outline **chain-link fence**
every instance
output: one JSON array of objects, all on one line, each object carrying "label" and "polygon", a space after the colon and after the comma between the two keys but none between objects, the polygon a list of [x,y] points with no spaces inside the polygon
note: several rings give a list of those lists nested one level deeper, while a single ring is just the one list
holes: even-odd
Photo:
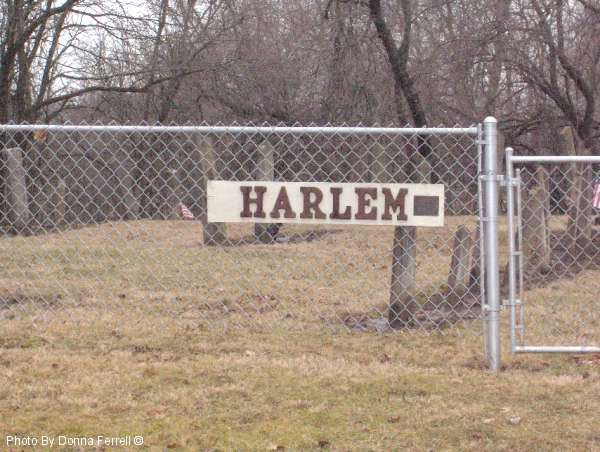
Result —
[{"label": "chain-link fence", "polygon": [[600,157],[515,157],[510,149],[507,154],[507,171],[509,184],[513,189],[508,198],[510,259],[503,285],[512,314],[512,350],[519,352],[600,352],[600,229]]},{"label": "chain-link fence", "polygon": [[[155,322],[162,320],[222,327],[239,325],[289,329],[330,327],[360,331],[383,331],[391,329],[439,330],[465,327],[479,331],[481,307],[481,283],[479,227],[478,223],[481,128],[414,129],[298,127],[11,126],[0,126],[0,254],[0,321],[58,318],[70,322],[119,322],[126,318]],[[445,185],[445,227],[439,228],[364,226],[207,223],[206,183],[211,179],[235,181],[258,180],[320,182],[440,183]]]}]

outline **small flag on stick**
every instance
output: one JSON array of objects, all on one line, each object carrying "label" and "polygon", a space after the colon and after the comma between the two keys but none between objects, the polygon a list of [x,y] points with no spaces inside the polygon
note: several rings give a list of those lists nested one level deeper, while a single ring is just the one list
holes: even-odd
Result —
[{"label": "small flag on stick", "polygon": [[600,181],[598,181],[593,184],[593,200],[592,204],[594,208],[599,209],[600,209]]},{"label": "small flag on stick", "polygon": [[183,220],[194,220],[194,218],[195,218],[193,214],[189,209],[189,208],[182,203],[179,206],[179,208],[180,214]]}]

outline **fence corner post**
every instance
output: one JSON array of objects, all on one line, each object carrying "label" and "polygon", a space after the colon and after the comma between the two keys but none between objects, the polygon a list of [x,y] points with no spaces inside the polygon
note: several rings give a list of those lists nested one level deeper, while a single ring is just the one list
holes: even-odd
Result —
[{"label": "fence corner post", "polygon": [[497,120],[491,116],[484,120],[484,133],[485,143],[483,175],[484,179],[485,209],[484,235],[486,288],[486,304],[483,308],[487,325],[486,350],[489,369],[493,372],[498,372],[501,365],[500,332],[500,302],[499,269],[498,224],[499,182],[497,160],[497,141],[498,135]]}]

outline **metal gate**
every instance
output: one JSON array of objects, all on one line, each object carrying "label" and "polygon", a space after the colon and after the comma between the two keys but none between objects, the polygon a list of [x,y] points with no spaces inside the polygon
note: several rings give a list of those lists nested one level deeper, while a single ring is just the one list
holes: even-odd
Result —
[{"label": "metal gate", "polygon": [[510,147],[506,151],[506,193],[508,257],[504,289],[506,298],[503,305],[510,311],[510,329],[511,349],[513,353],[600,353],[600,229],[597,206],[600,201],[599,156],[515,156]]}]

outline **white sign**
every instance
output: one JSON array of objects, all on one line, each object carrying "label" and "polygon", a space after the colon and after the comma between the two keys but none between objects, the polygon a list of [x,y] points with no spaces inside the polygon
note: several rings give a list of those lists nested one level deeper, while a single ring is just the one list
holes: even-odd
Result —
[{"label": "white sign", "polygon": [[418,184],[279,182],[253,181],[245,182],[212,180],[207,183],[207,222],[287,223],[304,224],[404,225],[409,226],[439,227],[444,225],[444,186],[440,184]]}]

